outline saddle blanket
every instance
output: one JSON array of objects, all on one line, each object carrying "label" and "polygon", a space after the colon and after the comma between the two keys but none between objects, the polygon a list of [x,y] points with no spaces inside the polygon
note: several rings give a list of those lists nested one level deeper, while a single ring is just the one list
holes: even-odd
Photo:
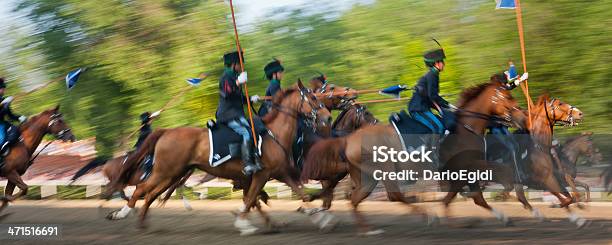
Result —
[{"label": "saddle blanket", "polygon": [[411,117],[403,110],[399,113],[394,114],[389,118],[389,122],[391,123],[399,137],[403,147],[403,150],[414,149],[426,143],[425,138],[429,135],[431,135],[430,130],[425,126]]},{"label": "saddle blanket", "polygon": [[[227,161],[231,159],[240,159],[240,150],[242,139],[242,137],[227,126],[222,124],[217,124],[213,127],[208,129],[209,131],[209,145],[210,149],[209,158],[209,163],[212,167],[216,167]],[[258,135],[257,146],[257,153],[260,157],[262,154],[262,139],[261,135]]]}]

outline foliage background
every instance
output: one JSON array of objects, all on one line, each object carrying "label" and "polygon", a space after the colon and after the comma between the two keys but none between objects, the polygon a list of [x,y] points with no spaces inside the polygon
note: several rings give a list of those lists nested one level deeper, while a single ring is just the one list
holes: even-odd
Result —
[{"label": "foliage background", "polygon": [[[63,77],[68,70],[84,66],[95,67],[83,75],[75,88],[68,92],[61,82],[23,97],[14,103],[15,111],[30,115],[59,103],[77,137],[97,137],[97,147],[101,154],[110,154],[117,149],[117,141],[138,127],[137,115],[144,111],[153,111],[160,108],[174,95],[187,86],[185,79],[206,71],[212,75],[202,86],[192,89],[155,123],[155,127],[173,127],[185,125],[203,125],[206,119],[213,117],[217,101],[217,78],[222,74],[222,54],[235,48],[228,3],[223,1],[177,0],[103,0],[89,1],[67,0],[18,0],[19,6],[12,11],[24,14],[34,32],[26,35],[8,28],[6,35],[14,40],[0,63],[0,72],[11,81],[9,93],[13,94],[47,81],[33,81],[28,74],[41,73],[50,78]],[[263,66],[274,57],[280,58],[287,69],[282,86],[288,86],[299,78],[307,81],[319,71],[324,72],[332,83],[359,89],[380,88],[400,83],[412,86],[424,72],[421,56],[425,50],[438,47],[430,39],[434,37],[442,43],[448,55],[447,68],[441,75],[441,90],[443,94],[454,94],[469,86],[487,81],[491,74],[506,69],[508,60],[512,59],[522,68],[514,10],[494,10],[495,2],[490,0],[433,0],[423,1],[381,0],[366,4],[358,4],[340,13],[323,10],[317,1],[295,8],[276,9],[269,17],[260,19],[240,32],[250,79],[250,94],[263,94],[267,83],[263,77]],[[557,130],[561,135],[587,130],[602,133],[610,132],[611,106],[609,81],[612,74],[609,64],[612,60],[612,1],[522,1],[531,95],[534,99],[539,95],[546,92],[578,107],[585,113],[586,121],[577,128]],[[405,108],[405,102],[382,103],[369,106],[379,119],[385,120],[391,112]],[[523,95],[518,91],[514,93],[525,107]],[[379,95],[369,95],[362,99],[379,98]],[[454,102],[457,97],[452,95],[447,98]]]}]

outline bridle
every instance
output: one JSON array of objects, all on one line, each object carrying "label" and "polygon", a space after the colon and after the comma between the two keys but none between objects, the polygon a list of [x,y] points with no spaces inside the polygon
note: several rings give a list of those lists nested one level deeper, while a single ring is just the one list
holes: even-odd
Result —
[{"label": "bridle", "polygon": [[[368,124],[373,125],[378,123],[378,121],[375,117],[373,121],[369,121],[366,119],[367,108],[365,106],[358,104],[351,104],[347,106],[344,106],[342,110],[332,125],[332,129],[337,133],[342,133],[339,135],[344,135],[345,133],[349,133],[356,129],[360,128],[362,125],[361,121],[368,121],[368,123]],[[353,124],[353,129],[340,130],[336,128],[339,122],[345,118],[348,113],[353,107],[355,110],[355,115],[353,119],[352,118]]]},{"label": "bridle", "polygon": [[[61,113],[55,113],[50,116],[50,120],[47,127],[47,132],[49,132],[52,126],[63,118]],[[66,133],[70,132],[71,130],[70,128],[66,128],[54,134],[54,137],[61,139],[66,135]]]},{"label": "bridle", "polygon": [[[560,125],[569,126],[574,126],[576,125],[576,121],[573,115],[573,111],[577,108],[573,106],[568,104],[569,108],[570,107],[568,112],[567,113],[567,117],[563,120],[557,121],[556,119],[555,112],[561,108],[553,103],[558,100],[556,98],[552,98],[550,102],[549,102],[547,107],[545,104],[545,109],[547,120],[552,128],[553,124],[556,124],[558,121]],[[551,119],[548,115],[548,107],[551,107],[550,111],[552,115]]]},{"label": "bridle", "polygon": [[[319,110],[325,108],[323,104],[315,100],[308,99],[307,94],[311,94],[311,91],[307,89],[300,89],[300,101],[297,112],[294,112],[290,110],[278,103],[272,104],[272,108],[276,110],[280,113],[282,113],[299,120],[300,119],[304,119],[304,123],[310,128],[315,132],[317,127],[318,119],[317,115]],[[311,111],[309,113],[305,113],[301,112],[305,102],[311,107]],[[320,122],[324,125],[328,122]]]}]

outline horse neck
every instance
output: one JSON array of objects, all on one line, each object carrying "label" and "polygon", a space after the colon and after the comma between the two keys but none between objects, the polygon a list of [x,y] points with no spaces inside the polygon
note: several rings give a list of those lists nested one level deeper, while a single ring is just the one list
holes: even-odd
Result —
[{"label": "horse neck", "polygon": [[[281,144],[286,147],[291,145],[296,135],[297,125],[296,127],[297,121],[296,117],[287,114],[281,111],[279,111],[272,121],[266,124],[266,127],[271,131]],[[295,112],[297,116],[297,102],[293,102],[286,99],[281,102],[281,108],[289,108],[291,112]]]},{"label": "horse neck", "polygon": [[582,154],[580,153],[584,154],[586,153],[581,150],[581,148],[576,146],[578,144],[578,140],[580,140],[580,138],[578,138],[564,144],[561,150],[561,154],[563,154],[571,163],[575,164],[579,155]]},{"label": "horse neck", "polygon": [[46,134],[47,126],[47,122],[43,122],[39,119],[30,125],[22,132],[23,142],[27,149],[29,155],[33,154],[33,153],[39,145]]},{"label": "horse neck", "polygon": [[536,113],[532,120],[532,123],[529,128],[530,134],[536,139],[538,143],[543,144],[550,146],[552,143],[552,139],[551,122],[549,121],[548,114],[546,108],[546,101],[537,107],[535,111]]},{"label": "horse neck", "polygon": [[[484,135],[485,131],[488,121],[483,119],[470,116],[464,116],[460,113],[457,120],[458,121],[457,132],[468,131],[466,132],[475,133],[479,135]],[[486,115],[490,115],[488,106],[481,106],[484,105],[490,105],[487,103],[476,103],[480,100],[481,95],[473,101],[467,103],[462,109],[467,111],[474,112]],[[472,132],[464,126],[469,126],[475,132]],[[483,92],[484,95],[486,92]]]},{"label": "horse neck", "polygon": [[340,113],[337,118],[333,123],[333,130],[340,131],[352,131],[356,129],[358,125],[357,126],[358,119],[354,118],[356,115],[356,109],[353,105],[347,109],[347,110]]}]

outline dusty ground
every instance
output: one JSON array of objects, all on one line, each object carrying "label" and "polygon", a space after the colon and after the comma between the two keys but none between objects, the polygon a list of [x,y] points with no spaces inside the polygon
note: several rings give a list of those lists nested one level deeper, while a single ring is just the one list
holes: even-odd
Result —
[{"label": "dusty ground", "polygon": [[[373,226],[386,230],[384,234],[371,237],[358,237],[348,204],[344,201],[335,202],[333,212],[339,220],[339,226],[330,233],[321,235],[304,215],[294,211],[301,202],[272,200],[272,207],[268,208],[275,220],[287,224],[276,234],[260,234],[248,237],[240,237],[232,225],[234,218],[230,212],[241,206],[239,201],[192,201],[193,211],[184,210],[180,201],[172,201],[163,208],[155,208],[151,210],[146,231],[137,228],[135,215],[121,221],[107,221],[103,217],[109,210],[122,206],[123,202],[115,201],[106,204],[106,209],[97,209],[99,201],[18,201],[6,210],[0,223],[5,224],[62,224],[62,239],[53,241],[13,240],[1,240],[0,244],[225,244],[233,245],[254,244],[372,244],[380,245],[393,244],[557,244],[565,243],[580,244],[612,244],[612,203],[593,203],[585,210],[577,212],[593,221],[590,226],[579,230],[575,229],[573,224],[569,223],[564,210],[547,208],[548,204],[542,203],[535,204],[551,220],[541,223],[530,217],[530,214],[515,203],[491,203],[495,207],[502,210],[514,220],[514,227],[504,227],[488,213],[469,202],[455,202],[452,207],[454,217],[448,223],[433,227],[427,227],[418,216],[408,215],[408,210],[401,205],[393,203],[372,201],[364,203],[362,209]],[[460,228],[455,224],[463,224],[478,218],[481,222],[471,228]],[[439,212],[439,204],[422,204],[434,212]],[[256,214],[251,214],[252,220],[261,226],[260,221]]]}]

